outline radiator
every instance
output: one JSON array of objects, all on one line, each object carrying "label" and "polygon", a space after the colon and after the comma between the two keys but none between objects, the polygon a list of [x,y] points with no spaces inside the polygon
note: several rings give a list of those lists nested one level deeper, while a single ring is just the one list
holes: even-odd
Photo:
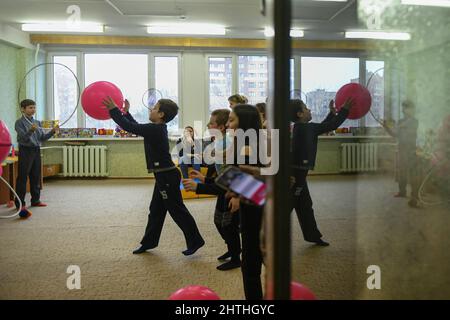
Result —
[{"label": "radiator", "polygon": [[108,176],[106,164],[106,154],[107,146],[63,146],[63,175],[66,177],[103,177]]},{"label": "radiator", "polygon": [[378,170],[378,154],[377,156],[378,144],[376,143],[342,143],[341,146],[341,172],[369,172]]}]

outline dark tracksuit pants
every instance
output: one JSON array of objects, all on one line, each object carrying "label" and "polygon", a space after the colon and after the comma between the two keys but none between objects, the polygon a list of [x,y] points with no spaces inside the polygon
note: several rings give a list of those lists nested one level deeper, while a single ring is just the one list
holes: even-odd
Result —
[{"label": "dark tracksuit pants", "polygon": [[146,247],[155,247],[158,245],[162,229],[167,211],[178,226],[183,232],[188,249],[193,248],[203,241],[194,219],[184,204],[179,186],[180,186],[181,176],[179,170],[175,169],[168,171],[154,173],[156,180],[155,187],[149,209],[148,223],[141,244]]},{"label": "dark tracksuit pants", "polygon": [[411,188],[411,198],[418,199],[418,192],[419,186],[417,168],[417,158],[414,150],[403,150],[399,149],[398,166],[398,173],[399,193],[406,196],[407,192],[407,185],[409,181]]},{"label": "dark tracksuit pants", "polygon": [[318,229],[314,215],[313,204],[307,183],[308,170],[298,170],[295,175],[295,183],[292,188],[293,201],[293,205],[297,215],[303,235],[305,241],[311,242],[315,242],[321,239],[322,235]]},{"label": "dark tracksuit pants", "polygon": [[[31,204],[36,204],[40,202],[40,193],[41,185],[40,187],[41,175],[41,164],[40,147],[32,147],[20,146],[19,149],[18,172],[16,183],[16,190],[17,194],[22,202],[22,205],[25,206],[25,199],[26,191],[27,179],[29,176],[30,182]],[[20,206],[19,202],[16,198],[15,203],[17,208]]]},{"label": "dark tracksuit pants", "polygon": [[205,183],[198,183],[196,193],[199,194],[204,194],[217,195],[214,217],[214,223],[220,235],[227,245],[228,251],[231,255],[232,261],[240,260],[241,246],[239,231],[239,212],[231,213],[228,208],[229,200],[225,196],[225,191],[216,185],[213,179],[207,178]]},{"label": "dark tracksuit pants", "polygon": [[242,256],[241,271],[243,276],[243,280],[245,296],[247,300],[263,300],[263,293],[261,279],[261,271],[263,262],[261,248],[260,233],[262,225],[263,215],[263,207],[254,206],[241,202],[240,205],[240,215],[242,244]]},{"label": "dark tracksuit pants", "polygon": [[229,212],[228,205],[229,201],[225,198],[224,194],[220,194],[217,200],[217,204],[222,201],[225,207],[222,206],[220,210],[217,208],[221,206],[216,205],[216,208],[214,216],[214,223],[218,231],[222,238],[225,242],[227,246],[228,251],[231,255],[231,259],[234,261],[240,260],[241,246],[239,231],[239,212],[233,213]]}]

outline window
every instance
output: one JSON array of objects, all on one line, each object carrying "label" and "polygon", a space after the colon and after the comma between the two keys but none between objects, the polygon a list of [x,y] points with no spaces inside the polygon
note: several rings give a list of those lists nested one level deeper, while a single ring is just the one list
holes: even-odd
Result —
[{"label": "window", "polygon": [[367,127],[377,127],[382,126],[375,120],[374,116],[379,120],[384,120],[384,66],[384,61],[366,61],[366,81],[367,85],[372,97],[372,102],[371,111],[374,115],[373,117],[370,113],[366,115],[365,119],[365,123]]},{"label": "window", "polygon": [[294,89],[294,81],[295,77],[294,72],[295,63],[293,58],[291,58],[290,61],[290,91],[292,92]]},{"label": "window", "polygon": [[[142,104],[142,97],[148,89],[148,54],[85,54],[85,86],[97,81],[108,81],[113,83],[120,88],[125,98],[129,100],[131,105],[130,112],[138,122],[148,122],[148,109]],[[86,115],[86,127],[105,128],[115,128],[116,124],[111,120],[102,121],[94,119]]]},{"label": "window", "polygon": [[[170,99],[179,104],[179,92],[178,87],[179,83],[178,62],[178,57],[174,56],[165,57],[159,56],[155,58],[155,86],[161,93],[163,98]],[[168,131],[177,130],[179,127],[179,113],[172,121],[167,124]]]},{"label": "window", "polygon": [[[268,64],[266,56],[238,56],[239,66],[239,85],[238,92],[248,97],[249,97],[249,103],[254,104],[266,101],[266,96],[261,94],[267,92],[268,87],[267,76],[267,72]],[[258,73],[252,72],[247,72],[251,69],[255,69],[254,66],[258,66]],[[250,89],[254,88],[264,89],[257,92],[250,92],[249,88]]]},{"label": "window", "polygon": [[[308,106],[311,110],[312,116],[314,122],[320,122],[325,118],[328,113],[328,105],[330,100],[335,99],[336,92],[344,85],[351,82],[359,82],[359,58],[315,57],[301,57],[301,78],[302,90],[306,95]],[[346,120],[342,126],[345,127],[359,127],[359,120]]]},{"label": "window", "polygon": [[[232,95],[232,67],[228,67],[232,65],[232,57],[209,57],[208,61],[209,67],[209,111],[211,112],[217,109],[228,108],[229,104],[227,98]],[[212,83],[212,79],[214,76],[213,70],[217,69],[217,65],[227,66],[224,69],[225,71],[220,78],[221,82]]]},{"label": "window", "polygon": [[[54,114],[55,119],[59,119],[61,122],[68,121],[63,127],[68,128],[74,128],[78,127],[77,122],[77,115],[76,113],[68,120],[71,114],[75,111],[78,95],[78,89],[76,80],[71,72],[61,65],[54,65],[53,72],[53,92]],[[53,62],[62,64],[66,66],[77,76],[77,56],[53,56]]]}]

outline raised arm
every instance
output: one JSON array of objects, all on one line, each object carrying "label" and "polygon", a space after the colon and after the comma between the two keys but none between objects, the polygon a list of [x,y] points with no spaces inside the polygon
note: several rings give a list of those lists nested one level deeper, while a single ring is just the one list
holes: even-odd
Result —
[{"label": "raised arm", "polygon": [[114,101],[109,97],[103,101],[103,105],[108,108],[110,114],[113,120],[124,130],[131,133],[141,136],[145,136],[151,134],[151,130],[154,126],[151,124],[141,124],[132,122],[125,117],[124,117],[122,113],[118,108]]},{"label": "raised arm", "polygon": [[138,124],[136,123],[138,123],[130,113],[129,111],[130,107],[130,104],[128,100],[126,99],[125,98],[124,105],[124,109],[125,113],[123,114],[125,118],[127,118],[130,122]]},{"label": "raised arm", "polygon": [[335,130],[336,129],[347,119],[349,112],[349,111],[353,105],[353,101],[350,99],[348,99],[338,114],[329,120],[330,121],[320,123],[315,125],[316,134],[318,135]]},{"label": "raised arm", "polygon": [[148,135],[151,130],[152,124],[138,124],[140,123],[130,121],[128,118],[123,115],[121,111],[117,108],[114,108],[109,111],[111,117],[122,129],[126,131],[140,136],[144,136]]},{"label": "raised arm", "polygon": [[337,112],[334,105],[334,100],[331,100],[329,104],[329,112],[327,116],[322,122],[323,123],[331,121],[337,114]]}]

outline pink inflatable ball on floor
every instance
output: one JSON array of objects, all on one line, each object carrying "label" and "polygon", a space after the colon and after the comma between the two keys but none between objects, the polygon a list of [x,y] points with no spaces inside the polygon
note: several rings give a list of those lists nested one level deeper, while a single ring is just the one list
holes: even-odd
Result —
[{"label": "pink inflatable ball on floor", "polygon": [[349,83],[340,88],[337,93],[335,98],[336,110],[338,111],[342,108],[346,101],[350,98],[353,100],[353,106],[350,110],[348,118],[353,120],[362,118],[364,116],[369,112],[371,105],[372,99],[369,90],[363,86],[357,83]]},{"label": "pink inflatable ball on floor", "polygon": [[11,146],[11,136],[7,126],[6,125],[1,119],[0,122],[0,163],[4,161],[9,154]]},{"label": "pink inflatable ball on floor", "polygon": [[295,282],[291,282],[291,300],[317,300],[313,292],[307,287],[299,283]]},{"label": "pink inflatable ball on floor", "polygon": [[110,119],[109,111],[103,104],[103,100],[107,98],[109,95],[123,113],[123,106],[124,100],[123,95],[121,91],[117,86],[110,82],[104,81],[98,81],[91,84],[87,87],[84,90],[81,97],[81,103],[84,111],[91,117],[98,120],[106,120]]},{"label": "pink inflatable ball on floor", "polygon": [[170,295],[169,300],[220,300],[220,297],[213,291],[207,287],[201,286],[192,285],[180,289]]}]

